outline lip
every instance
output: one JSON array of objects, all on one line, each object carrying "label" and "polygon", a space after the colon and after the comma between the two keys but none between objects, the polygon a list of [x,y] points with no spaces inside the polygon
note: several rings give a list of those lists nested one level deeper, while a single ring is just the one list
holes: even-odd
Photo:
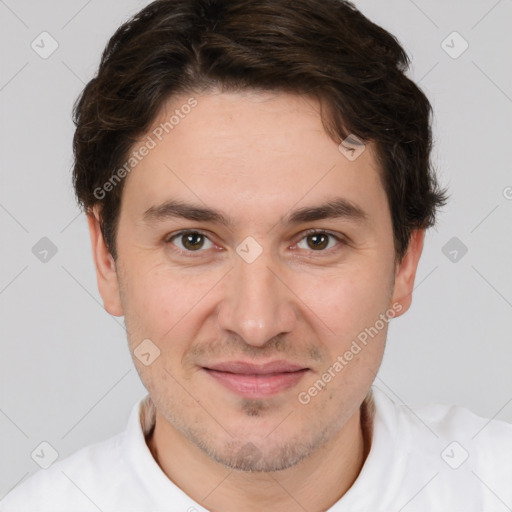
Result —
[{"label": "lip", "polygon": [[240,361],[224,362],[203,367],[203,370],[214,379],[228,389],[242,396],[249,398],[262,398],[274,395],[289,389],[297,384],[309,370],[303,366],[294,364],[284,361],[274,361],[258,365],[252,363]]}]

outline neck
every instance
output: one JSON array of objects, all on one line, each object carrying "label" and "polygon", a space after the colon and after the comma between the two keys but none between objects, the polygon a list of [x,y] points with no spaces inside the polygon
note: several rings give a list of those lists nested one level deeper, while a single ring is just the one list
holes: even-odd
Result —
[{"label": "neck", "polygon": [[249,512],[265,510],[269,512],[286,510],[291,512],[320,511],[328,509],[342,497],[352,485],[359,474],[370,449],[371,439],[372,404],[370,396],[347,422],[340,431],[312,455],[293,467],[278,472],[246,472],[229,469],[212,460],[171,425],[157,411],[154,429],[147,436],[147,444],[155,459],[169,479],[202,506],[212,511],[232,512],[242,510]]}]

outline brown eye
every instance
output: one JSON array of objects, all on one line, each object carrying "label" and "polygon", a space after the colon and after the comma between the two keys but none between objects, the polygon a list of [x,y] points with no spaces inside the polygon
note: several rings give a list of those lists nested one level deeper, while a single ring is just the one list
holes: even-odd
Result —
[{"label": "brown eye", "polygon": [[[333,234],[327,232],[321,231],[312,231],[305,234],[305,236],[301,239],[297,245],[299,248],[304,249],[315,252],[328,252],[329,249],[331,249],[337,245],[343,245],[343,240]],[[304,240],[306,245],[304,247]]]},{"label": "brown eye", "polygon": [[313,249],[320,249],[320,250],[324,249],[328,246],[329,238],[325,233],[322,233],[318,234],[309,235],[306,237],[308,240],[308,246]]},{"label": "brown eye", "polygon": [[[172,244],[176,246],[179,251],[184,252],[201,252],[201,250],[205,248],[209,248],[213,247],[213,243],[209,240],[207,236],[199,232],[195,231],[188,231],[179,233],[169,238],[167,242]],[[206,246],[209,242],[210,247]]]},{"label": "brown eye", "polygon": [[198,233],[190,233],[188,234],[181,235],[181,240],[184,247],[188,250],[195,250],[199,249],[203,246],[204,242],[204,236]]}]

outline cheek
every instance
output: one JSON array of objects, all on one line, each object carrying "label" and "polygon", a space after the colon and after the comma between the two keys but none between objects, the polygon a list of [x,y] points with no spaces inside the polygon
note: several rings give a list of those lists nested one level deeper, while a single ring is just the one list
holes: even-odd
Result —
[{"label": "cheek", "polygon": [[357,335],[364,328],[374,324],[381,313],[385,313],[389,306],[389,299],[391,291],[390,282],[390,274],[382,269],[369,266],[358,268],[353,267],[321,278],[303,280],[304,302],[324,323],[328,327],[331,335],[335,333],[338,340],[346,340]]},{"label": "cheek", "polygon": [[193,276],[178,272],[163,264],[148,266],[141,262],[131,264],[130,272],[123,276],[123,304],[126,321],[130,323],[138,336],[154,338],[157,343],[169,338],[173,338],[175,334],[193,326],[190,321],[197,317],[201,301],[218,280],[217,276],[210,273],[205,273]]},{"label": "cheek", "polygon": [[389,311],[389,276],[368,273],[362,274],[352,273],[337,279],[323,282],[323,293],[318,295],[313,310],[318,311],[323,323],[329,327],[329,331],[325,330],[325,335],[319,337],[319,342],[325,346],[328,356],[323,365],[302,389],[308,394],[310,390],[318,396],[317,405],[321,410],[331,399],[345,408],[349,396],[363,399],[380,366],[384,352],[388,323],[380,317]]}]

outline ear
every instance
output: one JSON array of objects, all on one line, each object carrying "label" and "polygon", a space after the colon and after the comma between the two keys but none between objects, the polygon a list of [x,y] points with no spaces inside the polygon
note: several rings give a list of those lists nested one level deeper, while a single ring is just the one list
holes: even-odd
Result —
[{"label": "ear", "polygon": [[87,213],[87,218],[97,279],[98,288],[107,312],[115,316],[122,316],[123,314],[119,291],[119,286],[115,261],[106,245],[101,231],[99,219],[99,209],[96,205],[91,211]]},{"label": "ear", "polygon": [[412,232],[407,251],[402,260],[396,267],[394,288],[392,297],[391,304],[399,303],[403,307],[396,316],[400,316],[408,310],[411,304],[416,272],[419,261],[423,248],[425,229],[419,229]]}]

